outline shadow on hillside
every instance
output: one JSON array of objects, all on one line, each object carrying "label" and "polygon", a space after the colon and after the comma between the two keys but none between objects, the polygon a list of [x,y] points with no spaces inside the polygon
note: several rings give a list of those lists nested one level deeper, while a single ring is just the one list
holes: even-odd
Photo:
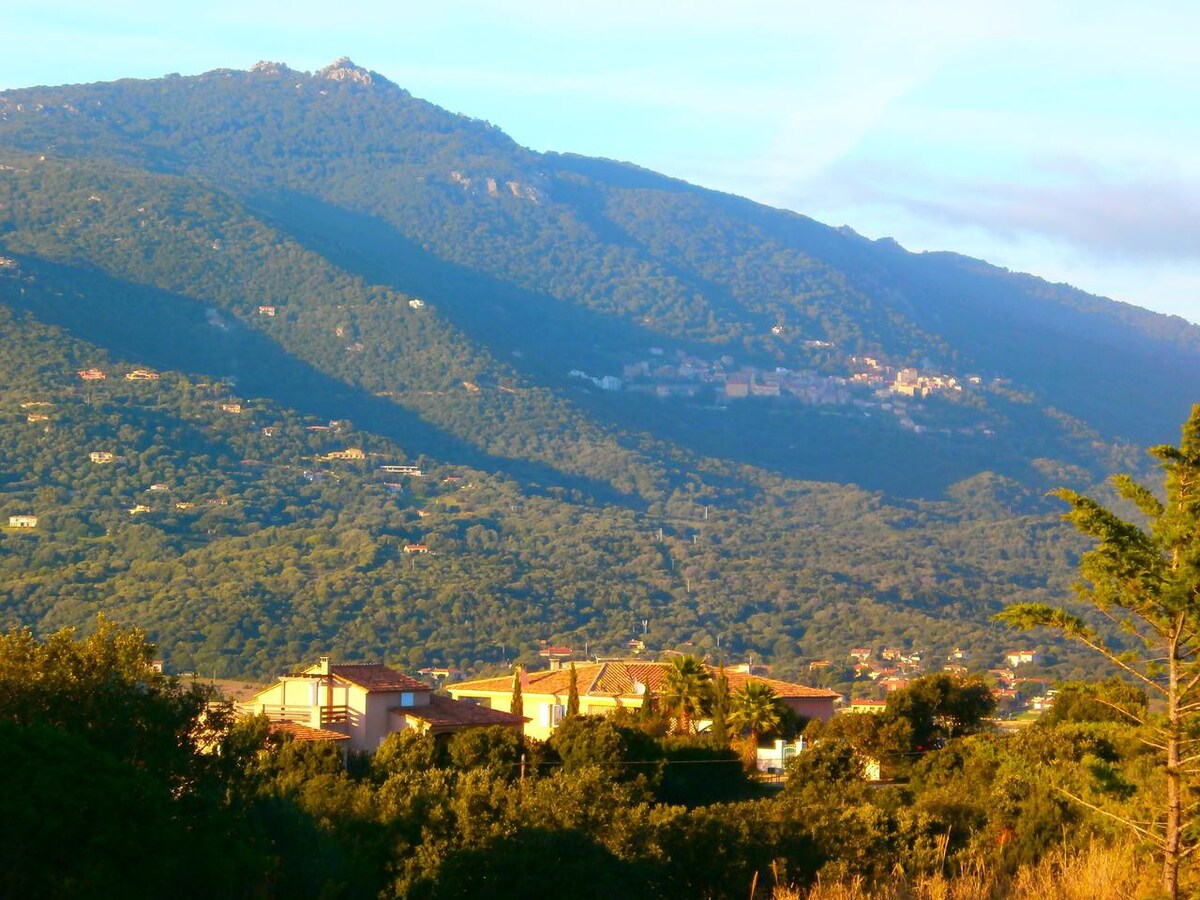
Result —
[{"label": "shadow on hillside", "polygon": [[532,492],[569,491],[599,500],[638,506],[641,501],[618,493],[606,482],[574,476],[536,462],[492,455],[423,419],[418,413],[326,374],[290,354],[268,337],[225,316],[221,328],[206,321],[207,304],[193,298],[114,279],[98,271],[42,262],[27,262],[24,267],[44,286],[52,285],[64,297],[86,293],[86,301],[52,298],[46,290],[33,292],[22,302],[10,302],[12,308],[27,311],[46,324],[57,326],[115,356],[158,368],[214,379],[234,377],[239,395],[264,397],[300,413],[326,419],[350,419],[361,429],[395,440],[411,458],[424,454],[447,462],[505,474]]},{"label": "shadow on hillside", "polygon": [[543,384],[570,391],[569,400],[605,425],[642,432],[697,455],[751,465],[795,479],[854,484],[902,497],[938,498],[952,485],[985,469],[1034,484],[1038,478],[1026,459],[995,444],[948,445],[859,417],[830,415],[780,403],[730,404],[728,409],[713,408],[712,404],[663,403],[648,397],[592,391],[584,382],[564,378],[573,367],[595,374],[610,374],[612,365],[632,347],[645,347],[654,337],[632,323],[512,285],[434,255],[381,219],[295,193],[286,198],[255,201],[275,227],[345,270],[429,302],[471,340]]}]

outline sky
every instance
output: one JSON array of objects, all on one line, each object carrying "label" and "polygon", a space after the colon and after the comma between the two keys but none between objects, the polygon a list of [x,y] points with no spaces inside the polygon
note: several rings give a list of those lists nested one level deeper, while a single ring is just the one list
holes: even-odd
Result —
[{"label": "sky", "polygon": [[703,186],[744,196],[877,238],[890,236],[912,251],[950,250],[1200,323],[1200,52],[1200,3],[1182,2],[908,0],[884,2],[598,0],[445,0],[440,4],[367,0],[343,5],[305,0],[177,0],[172,4],[139,0],[43,0],[6,9],[0,31],[0,89],[249,67],[263,59],[311,72],[344,55],[445,109],[488,120],[528,147],[624,160]]}]

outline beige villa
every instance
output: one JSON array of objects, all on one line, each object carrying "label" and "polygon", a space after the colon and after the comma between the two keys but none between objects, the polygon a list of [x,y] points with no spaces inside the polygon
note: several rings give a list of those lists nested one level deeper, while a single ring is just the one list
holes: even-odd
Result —
[{"label": "beige villa", "polygon": [[[635,659],[582,664],[575,666],[581,713],[586,715],[607,714],[623,708],[640,709],[647,692],[660,697],[665,689],[667,662],[649,662]],[[522,674],[522,700],[524,713],[530,720],[524,730],[526,736],[546,740],[565,715],[570,685],[570,670],[553,664],[552,669]],[[809,687],[726,669],[730,691],[735,692],[751,681],[765,684],[772,688],[781,701],[800,716],[826,721],[833,716],[838,694],[829,690]],[[510,711],[513,677],[503,676],[448,685],[447,689],[455,699],[497,711]],[[708,666],[714,677],[718,669]]]},{"label": "beige villa", "polygon": [[329,657],[322,657],[319,662],[301,671],[282,676],[278,682],[237,706],[241,714],[266,714],[274,730],[290,733],[298,740],[338,741],[351,750],[373,752],[389,734],[411,728],[436,735],[451,734],[467,728],[496,725],[519,729],[526,720],[507,711],[459,702],[433,693],[431,686],[381,664],[332,664]]}]

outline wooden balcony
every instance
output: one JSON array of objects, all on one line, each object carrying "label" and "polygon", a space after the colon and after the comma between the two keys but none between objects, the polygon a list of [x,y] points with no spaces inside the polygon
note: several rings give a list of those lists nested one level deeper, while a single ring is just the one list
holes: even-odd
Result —
[{"label": "wooden balcony", "polygon": [[335,724],[348,723],[350,714],[347,705],[340,705],[313,707],[306,704],[296,704],[278,705],[249,703],[239,706],[242,712],[249,715],[265,714],[271,722],[288,721],[323,727]]}]

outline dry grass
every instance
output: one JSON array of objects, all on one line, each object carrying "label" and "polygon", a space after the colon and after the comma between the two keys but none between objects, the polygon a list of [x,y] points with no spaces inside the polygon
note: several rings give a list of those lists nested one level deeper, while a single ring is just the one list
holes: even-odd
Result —
[{"label": "dry grass", "polygon": [[1036,865],[1022,868],[1011,878],[998,878],[979,861],[967,865],[958,875],[948,878],[938,874],[910,878],[901,873],[886,883],[869,885],[861,878],[832,883],[819,883],[807,891],[779,885],[773,893],[773,900],[1125,900],[1158,896],[1158,867],[1128,845],[1110,847],[1094,844],[1085,850],[1075,852],[1059,851],[1049,855]]}]

